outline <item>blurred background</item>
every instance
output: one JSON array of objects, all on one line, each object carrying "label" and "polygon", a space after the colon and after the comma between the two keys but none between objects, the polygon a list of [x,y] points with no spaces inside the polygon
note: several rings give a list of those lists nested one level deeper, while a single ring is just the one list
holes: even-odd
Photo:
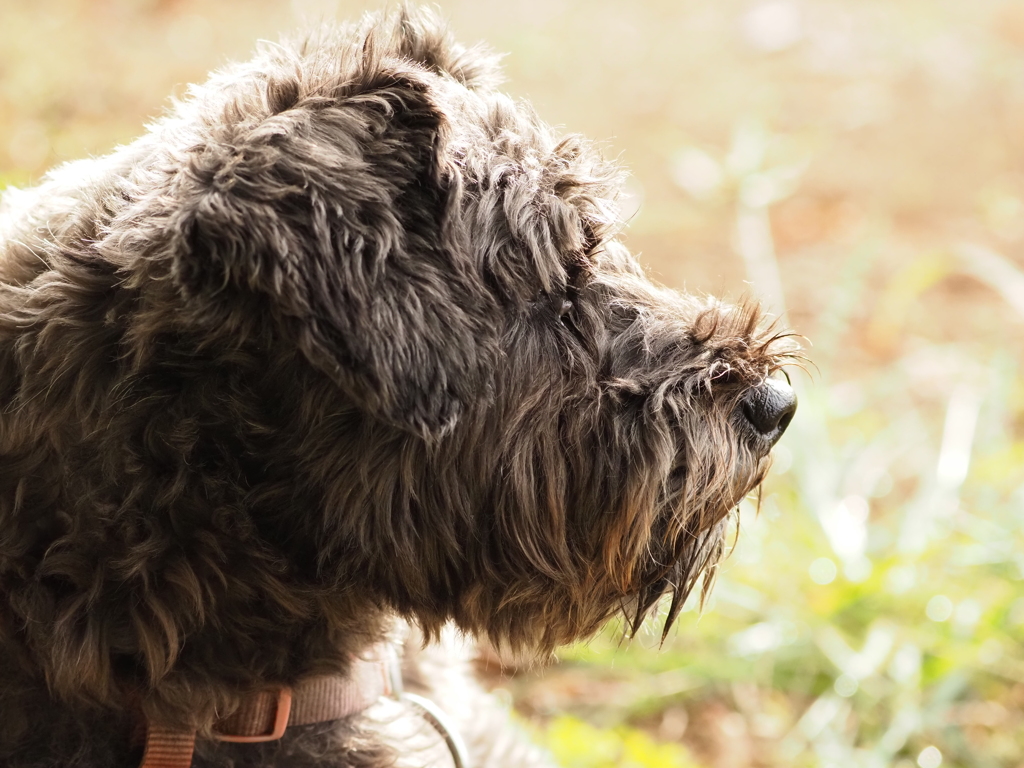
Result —
[{"label": "blurred background", "polygon": [[[703,614],[693,604],[660,650],[660,627],[625,644],[621,626],[566,652],[547,670],[491,670],[493,682],[567,768],[869,768],[1024,767],[1024,383],[1024,4],[1018,0],[504,0],[445,0],[441,9],[462,41],[485,40],[506,56],[507,91],[531,100],[547,120],[593,137],[630,169],[627,241],[659,280],[676,288],[761,300],[808,340],[809,373],[793,372],[802,402],[796,419],[780,446],[760,503],[743,504],[737,541]],[[0,0],[0,186],[30,184],[56,162],[104,152],[135,137],[185,86],[228,59],[246,57],[257,37],[274,39],[309,19],[354,17],[377,4],[347,0]]]}]

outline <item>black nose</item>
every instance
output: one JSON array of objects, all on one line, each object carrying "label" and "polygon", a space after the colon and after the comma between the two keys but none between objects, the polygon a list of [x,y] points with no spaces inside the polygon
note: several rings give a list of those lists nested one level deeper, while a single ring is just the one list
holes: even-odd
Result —
[{"label": "black nose", "polygon": [[774,443],[784,432],[794,416],[797,405],[797,399],[793,390],[788,383],[775,379],[767,379],[760,385],[747,392],[742,399],[742,411],[748,422],[760,436]]}]

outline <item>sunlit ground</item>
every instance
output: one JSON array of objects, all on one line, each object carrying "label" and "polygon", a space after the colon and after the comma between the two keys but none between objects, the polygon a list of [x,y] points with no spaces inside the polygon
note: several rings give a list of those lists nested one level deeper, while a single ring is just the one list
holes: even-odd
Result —
[{"label": "sunlit ground", "polygon": [[[508,91],[531,99],[546,119],[597,138],[632,170],[628,242],[665,284],[732,297],[757,296],[808,339],[811,374],[794,373],[802,403],[764,490],[760,513],[744,505],[738,543],[702,616],[690,609],[660,652],[658,627],[624,647],[617,627],[587,646],[566,650],[560,666],[499,681],[568,768],[630,767],[1024,767],[1024,383],[1024,3],[987,0],[586,1],[461,2],[442,6],[460,37],[507,51]],[[351,17],[368,6],[359,3],[0,0],[0,183],[26,184],[58,161],[102,152],[135,136],[175,92],[227,58],[245,56],[254,39],[292,30],[300,16]]]}]

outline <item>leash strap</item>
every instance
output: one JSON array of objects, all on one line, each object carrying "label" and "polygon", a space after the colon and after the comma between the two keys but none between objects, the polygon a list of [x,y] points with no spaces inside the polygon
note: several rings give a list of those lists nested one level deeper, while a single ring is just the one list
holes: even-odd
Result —
[{"label": "leash strap", "polygon": [[142,762],[141,768],[190,768],[195,744],[195,731],[178,731],[154,724],[150,724],[148,728],[146,747]]}]

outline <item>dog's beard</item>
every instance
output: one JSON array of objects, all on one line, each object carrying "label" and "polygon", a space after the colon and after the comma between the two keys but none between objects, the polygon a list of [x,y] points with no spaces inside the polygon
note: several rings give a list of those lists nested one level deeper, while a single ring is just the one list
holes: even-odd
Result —
[{"label": "dog's beard", "polygon": [[629,634],[635,637],[647,616],[663,597],[671,596],[662,631],[662,642],[666,638],[687,600],[697,585],[701,583],[702,601],[713,584],[716,565],[724,553],[727,523],[724,518],[710,528],[690,536],[688,541],[667,565],[652,569],[633,604],[623,605],[623,612],[627,620]]},{"label": "dog's beard", "polygon": [[635,636],[652,610],[666,597],[669,601],[661,632],[661,643],[665,641],[691,594],[700,585],[700,603],[704,602],[714,584],[717,566],[726,551],[726,542],[730,516],[745,497],[755,492],[760,504],[760,485],[770,466],[770,457],[757,455],[748,450],[739,450],[733,467],[732,482],[718,487],[703,487],[695,499],[687,491],[685,482],[667,499],[656,530],[652,532],[649,554],[650,565],[640,580],[641,586],[634,599],[621,606],[629,635]]}]

